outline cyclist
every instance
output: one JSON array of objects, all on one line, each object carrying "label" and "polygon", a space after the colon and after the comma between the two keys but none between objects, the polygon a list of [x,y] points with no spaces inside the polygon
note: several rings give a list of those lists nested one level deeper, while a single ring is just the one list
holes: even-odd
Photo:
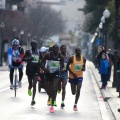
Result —
[{"label": "cyclist", "polygon": [[8,62],[10,70],[10,77],[9,75],[10,79],[10,89],[13,89],[13,76],[15,67],[17,67],[19,71],[19,78],[18,85],[21,89],[22,85],[21,80],[22,80],[23,74],[23,64],[24,64],[22,60],[23,56],[24,56],[24,52],[23,48],[19,45],[19,40],[18,39],[14,39],[12,42],[12,48],[11,46],[8,50]]},{"label": "cyclist", "polygon": [[[35,104],[35,100],[33,99],[35,99],[36,89],[36,85],[40,71],[40,64],[42,57],[42,56],[41,52],[37,49],[37,42],[36,40],[32,40],[31,45],[31,49],[26,51],[25,54],[24,58],[23,56],[23,61],[27,61],[26,72],[26,74],[28,78],[28,84],[29,82],[28,91],[28,95],[31,96],[33,97],[32,98],[31,105],[33,106]],[[32,91],[31,90],[33,86],[33,95],[32,95]]]},{"label": "cyclist", "polygon": [[[53,44],[52,51],[46,54],[42,60],[43,66],[44,66],[44,70],[46,73],[46,79],[49,85],[47,87],[47,92],[51,99],[51,103],[50,112],[52,112],[53,114],[54,110],[54,106],[53,108],[54,104],[54,100],[56,99],[57,88],[58,82],[60,78],[59,75],[60,69],[62,70],[64,66],[64,60],[63,56],[59,53],[59,47],[56,43],[54,46]],[[47,67],[45,70],[45,65],[47,59]]]},{"label": "cyclist", "polygon": [[63,71],[60,72],[60,79],[58,83],[58,88],[57,92],[60,93],[61,91],[61,87],[62,89],[62,99],[61,106],[62,108],[65,107],[64,101],[66,92],[65,88],[66,90],[66,86],[68,77],[68,70],[67,72],[66,67],[69,57],[69,56],[66,52],[66,46],[64,45],[63,44],[60,48],[61,54],[63,55],[64,59],[64,67]]},{"label": "cyclist", "polygon": [[75,50],[75,55],[70,57],[68,61],[67,65],[66,67],[68,71],[69,69],[69,80],[71,87],[71,91],[74,96],[75,94],[75,103],[73,109],[75,111],[79,110],[77,109],[77,105],[80,94],[80,90],[82,85],[83,77],[83,71],[85,71],[85,68],[86,60],[81,54],[81,49],[78,47],[76,47]]}]

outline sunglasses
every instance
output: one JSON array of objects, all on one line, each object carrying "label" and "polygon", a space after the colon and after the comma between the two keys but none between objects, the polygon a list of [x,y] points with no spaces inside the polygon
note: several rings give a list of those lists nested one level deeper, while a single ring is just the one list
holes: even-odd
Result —
[{"label": "sunglasses", "polygon": [[15,47],[19,45],[13,45]]}]

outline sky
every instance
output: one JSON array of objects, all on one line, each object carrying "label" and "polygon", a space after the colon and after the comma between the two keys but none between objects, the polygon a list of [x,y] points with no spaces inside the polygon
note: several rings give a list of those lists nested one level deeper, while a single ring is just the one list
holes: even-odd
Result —
[{"label": "sky", "polygon": [[61,0],[35,0],[38,1],[46,1],[55,2],[59,2]]}]

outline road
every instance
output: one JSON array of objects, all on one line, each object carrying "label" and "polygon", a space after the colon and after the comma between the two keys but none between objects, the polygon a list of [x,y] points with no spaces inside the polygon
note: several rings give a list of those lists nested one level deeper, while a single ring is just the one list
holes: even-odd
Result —
[{"label": "road", "polygon": [[17,90],[17,96],[15,99],[14,95],[14,91],[9,89],[9,71],[0,71],[0,116],[0,120],[45,120],[51,120],[55,119],[60,120],[106,120],[114,120],[114,119],[111,112],[109,107],[106,102],[105,103],[95,81],[91,71],[89,67],[87,65],[87,69],[85,73],[84,71],[84,79],[81,91],[81,95],[77,107],[78,105],[78,111],[73,111],[74,100],[74,96],[71,93],[69,82],[67,85],[66,91],[65,108],[63,109],[60,108],[61,100],[61,94],[58,94],[57,99],[57,107],[55,107],[55,113],[50,113],[49,110],[49,106],[47,106],[47,95],[43,88],[40,94],[37,90],[36,97],[36,102],[35,106],[31,107],[30,102],[31,104],[31,98],[27,93],[28,84],[26,75],[24,73],[23,82],[23,86]]}]

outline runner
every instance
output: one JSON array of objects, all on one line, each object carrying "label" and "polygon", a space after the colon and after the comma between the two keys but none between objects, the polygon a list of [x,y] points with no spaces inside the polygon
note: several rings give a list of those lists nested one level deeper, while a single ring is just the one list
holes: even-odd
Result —
[{"label": "runner", "polygon": [[[46,54],[43,59],[42,61],[44,68],[45,73],[46,71],[46,79],[48,84],[47,88],[47,92],[51,99],[51,103],[50,112],[52,112],[53,114],[54,110],[54,106],[53,108],[54,104],[54,100],[56,99],[57,87],[59,79],[60,81],[60,77],[59,75],[60,69],[63,69],[64,65],[64,60],[63,56],[59,53],[59,47],[56,43],[52,48],[52,51]],[[47,67],[45,70],[45,66],[46,60],[48,60],[47,63]]]},{"label": "runner", "polygon": [[85,71],[86,58],[85,60],[85,58],[81,56],[81,49],[78,47],[76,47],[75,50],[75,55],[70,57],[67,64],[67,70],[69,70],[69,80],[71,87],[71,91],[74,96],[75,94],[75,101],[73,109],[75,111],[79,110],[77,108],[77,106],[78,101],[80,94],[80,90],[82,86],[83,76],[83,71]]},{"label": "runner", "polygon": [[64,101],[65,99],[66,90],[66,86],[68,78],[68,70],[67,72],[66,67],[69,57],[70,56],[66,54],[66,46],[64,45],[63,44],[60,48],[61,53],[64,57],[64,67],[63,71],[60,72],[60,80],[58,84],[58,88],[57,92],[60,93],[61,91],[61,87],[62,89],[62,97],[61,108],[65,107]]},{"label": "runner", "polygon": [[[35,99],[36,89],[36,85],[38,78],[38,76],[40,72],[40,63],[42,58],[42,54],[41,53],[37,48],[37,41],[33,40],[31,43],[31,49],[26,51],[25,54],[24,58],[22,59],[25,61],[27,61],[26,72],[26,74],[28,78],[28,84],[29,82],[28,91],[28,95],[31,96],[33,97],[32,98],[31,105],[33,106],[35,104],[35,100],[33,99]],[[33,86],[33,95],[32,95],[32,91],[31,90]]]}]

